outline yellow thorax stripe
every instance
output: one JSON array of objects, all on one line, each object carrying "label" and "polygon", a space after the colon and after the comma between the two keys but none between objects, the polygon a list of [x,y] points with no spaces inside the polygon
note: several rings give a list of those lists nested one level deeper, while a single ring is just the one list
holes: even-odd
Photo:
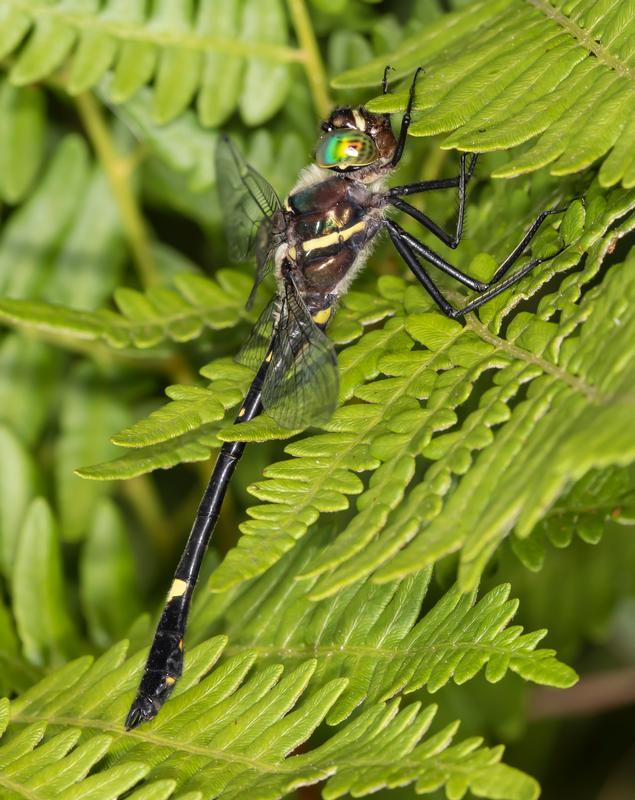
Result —
[{"label": "yellow thorax stripe", "polygon": [[365,227],[365,222],[361,221],[349,227],[313,239],[307,240],[302,243],[302,250],[307,253],[313,250],[327,247],[345,241]]}]

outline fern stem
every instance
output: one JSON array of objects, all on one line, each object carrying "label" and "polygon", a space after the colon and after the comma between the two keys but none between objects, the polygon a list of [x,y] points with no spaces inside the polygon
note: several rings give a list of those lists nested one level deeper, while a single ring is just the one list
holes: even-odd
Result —
[{"label": "fern stem", "polygon": [[590,402],[596,404],[601,404],[604,398],[598,389],[554,363],[506,340],[489,330],[473,313],[466,317],[466,327],[470,328],[483,340],[493,345],[497,349],[510,355],[515,359],[536,365],[545,373],[552,376],[579,392]]},{"label": "fern stem", "polygon": [[132,191],[129,178],[131,172],[129,161],[117,152],[97,102],[89,92],[76,96],[76,105],[84,126],[107,177],[121,216],[122,223],[141,282],[146,287],[159,283],[159,278],[155,262],[151,250],[147,229],[135,197]]},{"label": "fern stem", "polygon": [[328,84],[326,73],[310,18],[304,0],[287,0],[289,11],[297,38],[303,54],[303,62],[311,91],[315,108],[320,118],[325,118],[333,105],[328,90]]},{"label": "fern stem", "polygon": [[599,40],[594,38],[593,34],[579,26],[575,22],[545,0],[527,0],[528,3],[540,11],[547,17],[551,19],[568,33],[583,47],[590,53],[596,56],[599,61],[603,63],[622,77],[635,81],[635,71],[609,50],[601,44]]}]

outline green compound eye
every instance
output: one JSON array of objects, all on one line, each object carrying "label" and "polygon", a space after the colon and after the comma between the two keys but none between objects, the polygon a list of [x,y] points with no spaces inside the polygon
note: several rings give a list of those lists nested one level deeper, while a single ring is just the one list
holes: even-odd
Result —
[{"label": "green compound eye", "polygon": [[316,152],[316,162],[320,167],[329,168],[347,166],[365,166],[376,160],[378,156],[377,148],[372,138],[364,133],[347,129],[330,132],[320,140]]}]

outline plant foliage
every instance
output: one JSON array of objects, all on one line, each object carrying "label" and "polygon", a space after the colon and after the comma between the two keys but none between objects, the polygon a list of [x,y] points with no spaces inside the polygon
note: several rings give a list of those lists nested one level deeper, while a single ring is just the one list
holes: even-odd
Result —
[{"label": "plant foliage", "polygon": [[[627,297],[624,273],[631,264],[610,271],[603,291],[587,294],[581,304],[575,303],[584,284],[595,277],[609,248],[634,226],[635,195],[620,189],[589,204],[583,227],[575,221],[575,207],[567,220],[575,233],[568,250],[527,281],[525,292],[531,292],[558,271],[576,264],[581,253],[588,253],[584,268],[566,279],[555,295],[545,294],[536,313],[520,312],[502,337],[499,333],[504,313],[522,298],[521,292],[489,305],[480,315],[490,326],[471,320],[465,325],[442,318],[421,291],[395,279],[379,281],[377,292],[391,305],[389,321],[340,353],[342,399],[357,398],[366,402],[343,406],[320,433],[286,446],[293,459],[272,465],[251,492],[266,503],[248,510],[253,519],[241,527],[246,536],[215,573],[213,588],[220,591],[267,568],[314,524],[320,513],[346,509],[348,495],[359,494],[356,515],[306,571],[304,577],[323,576],[311,595],[321,597],[380,568],[378,580],[405,575],[460,548],[464,586],[473,587],[493,547],[515,527],[519,537],[528,535],[538,519],[534,510],[548,507],[571,479],[581,478],[588,469],[630,459],[623,433],[611,458],[604,437],[609,417],[619,431],[626,422],[617,415],[630,377],[619,340],[610,334],[614,324],[628,334],[629,304],[625,301],[620,314],[614,309],[615,297]],[[212,404],[200,390],[172,387],[173,403],[114,438],[133,451],[115,461],[82,471],[83,476],[103,478],[122,477],[181,460],[186,450],[195,458],[208,456]],[[518,462],[524,474],[533,463],[542,481],[525,483],[533,490],[524,498],[510,464],[530,435],[535,457]],[[222,403],[230,376],[243,370],[218,361],[203,371],[214,380],[207,391]],[[257,441],[284,434],[263,417],[240,426],[240,438]],[[480,395],[477,409],[461,420],[455,411],[478,390],[478,378],[488,371],[497,371],[495,386]],[[565,419],[576,429],[584,418],[585,460],[577,452],[567,467]],[[602,391],[588,374],[603,343],[606,348]],[[404,504],[403,497],[413,479],[418,454],[432,462]],[[527,400],[510,411],[511,401],[535,382]],[[603,442],[594,457],[591,433],[597,424]],[[481,463],[460,480],[477,452],[482,452]],[[355,473],[375,470],[366,489]],[[218,433],[222,441],[238,436],[227,426]],[[612,351],[615,357],[614,388],[609,380]],[[484,498],[489,510],[486,516],[473,493]],[[359,308],[365,302],[353,296],[352,303]],[[496,499],[485,487],[496,486]],[[458,487],[449,479],[458,475]],[[604,406],[607,419],[597,410]]]},{"label": "plant foliage", "polygon": [[[420,794],[444,785],[457,797],[470,788],[482,796],[537,797],[537,784],[523,774],[499,763],[500,748],[486,748],[474,737],[454,744],[455,724],[426,737],[436,709],[415,703],[400,710],[398,702],[371,706],[319,746],[304,754],[289,755],[310,735],[346,687],[346,679],[333,679],[316,688],[311,685],[317,663],[309,660],[286,672],[279,664],[253,671],[254,653],[232,657],[214,669],[225,643],[219,636],[191,652],[187,675],[165,714],[133,735],[122,736],[119,722],[136,682],[143,655],[125,661],[125,647],[116,646],[92,664],[90,658],[75,660],[1,710],[5,732],[0,750],[1,783],[11,796],[120,797],[146,779],[138,797],[169,797],[177,786],[181,797],[242,797],[256,790],[260,798],[279,798],[298,787],[326,780],[324,797],[335,798],[353,791],[358,797],[382,788],[416,781]],[[108,753],[107,763],[96,775],[85,776]],[[183,735],[183,721],[187,721],[187,734]]]},{"label": "plant foliage", "polygon": [[[632,48],[634,18],[629,3],[599,4],[544,0],[473,2],[460,16],[444,18],[403,42],[390,60],[398,76],[409,75],[422,61],[426,71],[416,108],[422,112],[410,132],[416,136],[451,132],[440,146],[482,152],[531,144],[492,174],[497,177],[511,177],[549,165],[552,175],[567,175],[585,168],[610,152],[598,171],[601,186],[635,186],[635,157],[631,146],[635,136],[635,113],[632,102],[635,71]],[[374,86],[384,60],[380,58],[337,77],[335,86]],[[391,112],[405,109],[406,92],[375,100],[369,106],[374,110]]]},{"label": "plant foliage", "polygon": [[[282,798],[319,783],[323,797],[431,794],[529,800],[538,796],[537,781],[502,761],[503,749],[482,739],[524,725],[525,683],[570,688],[577,674],[540,643],[546,634],[571,657],[613,623],[634,591],[635,551],[617,527],[633,525],[635,333],[635,9],[632,3],[550,0],[406,0],[394,14],[392,4],[359,0],[159,2],[108,0],[0,0],[0,320],[7,329],[0,343],[0,691],[0,795],[9,798]],[[532,256],[560,253],[461,323],[444,318],[385,243],[380,244],[327,331],[338,347],[341,404],[320,431],[287,431],[264,415],[236,428],[231,424],[253,374],[232,359],[267,297],[261,289],[254,312],[245,309],[254,267],[226,263],[213,155],[220,126],[229,129],[251,161],[284,196],[309,158],[317,123],[331,105],[327,73],[340,103],[367,103],[376,111],[403,112],[413,71],[420,64],[412,136],[439,137],[429,148],[410,138],[397,183],[455,175],[453,150],[485,152],[470,188],[469,231],[451,261],[485,281],[542,209],[567,206],[532,242]],[[208,473],[192,467],[237,437],[250,443],[217,526],[215,562],[195,596],[184,677],[156,720],[127,734],[121,726],[142,668],[156,610]],[[451,228],[453,209],[446,193],[424,196],[425,211]],[[385,64],[391,63],[392,92],[376,97]],[[459,306],[467,295],[442,277],[444,292]],[[504,727],[492,727],[493,707],[506,716]],[[456,739],[459,712],[468,738]]]},{"label": "plant foliage", "polygon": [[[507,626],[518,606],[508,599],[509,587],[501,586],[479,601],[452,589],[417,623],[422,601],[430,583],[430,569],[404,582],[378,587],[362,583],[334,599],[307,606],[301,584],[292,579],[317,546],[307,539],[303,549],[288,558],[262,582],[255,583],[236,603],[244,624],[225,635],[209,638],[188,654],[188,669],[175,698],[155,721],[132,736],[121,731],[121,718],[137,680],[145,649],[125,661],[126,643],[116,645],[93,664],[88,656],[71,662],[31,688],[4,709],[7,731],[0,749],[0,784],[10,791],[44,797],[63,789],[72,797],[97,790],[115,798],[145,778],[147,792],[161,785],[168,792],[204,790],[208,797],[236,797],[256,784],[263,797],[281,797],[292,788],[337,776],[326,785],[325,796],[337,797],[353,785],[363,795],[378,785],[398,785],[415,780],[421,792],[443,785],[477,789],[486,796],[535,797],[536,785],[526,776],[499,763],[501,749],[482,748],[474,737],[453,746],[456,723],[421,741],[436,715],[434,705],[422,710],[418,702],[400,709],[394,695],[414,691],[424,684],[433,692],[449,681],[465,682],[486,664],[488,681],[499,681],[509,668],[530,680],[557,686],[570,686],[577,676],[554,657],[554,651],[536,649],[544,631],[523,635],[520,626]],[[45,501],[36,498],[28,514],[20,546],[24,557],[36,549],[43,557],[29,566],[29,573],[15,569],[16,617],[36,646],[60,657],[72,651],[79,641],[65,611],[63,598],[56,598],[45,626],[41,617],[41,601],[27,589],[37,584],[50,599],[55,595],[48,585],[60,579],[59,534]],[[325,718],[338,728],[320,747],[306,754],[288,757]],[[195,613],[194,633],[211,625],[224,612],[201,602]],[[87,779],[88,770],[108,752],[107,768]],[[113,526],[113,513],[104,507],[101,516]],[[120,592],[121,586],[107,584],[107,591]],[[271,625],[261,625],[263,608]],[[287,608],[281,621],[274,612]],[[222,666],[211,669],[225,653]],[[361,703],[362,712],[350,718]],[[54,558],[43,558],[48,548]],[[90,597],[100,592],[91,586]]]},{"label": "plant foliage", "polygon": [[112,94],[114,102],[121,102],[133,96],[139,88],[153,81],[155,88],[153,114],[157,122],[164,123],[181,114],[195,96],[201,121],[208,125],[218,125],[240,106],[247,124],[258,124],[277,110],[285,100],[289,86],[288,63],[299,60],[299,53],[286,46],[287,26],[282,3],[277,0],[264,4],[256,2],[201,3],[194,15],[194,4],[162,2],[150,6],[140,1],[97,3],[93,1],[73,3],[23,2],[10,0],[3,3],[0,33],[0,55],[7,56],[20,47],[19,54],[11,68],[10,79],[15,86],[30,84],[48,77],[64,64],[70,63],[63,85],[70,95],[76,95],[94,87],[108,70],[113,72]]}]

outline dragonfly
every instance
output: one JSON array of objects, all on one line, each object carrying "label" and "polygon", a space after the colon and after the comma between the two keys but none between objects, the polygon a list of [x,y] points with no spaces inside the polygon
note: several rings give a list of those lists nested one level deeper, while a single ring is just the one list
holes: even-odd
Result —
[{"label": "dragonfly", "polygon": [[[322,124],[313,164],[304,170],[286,198],[282,201],[268,182],[247,162],[228,136],[219,137],[216,155],[217,178],[230,258],[240,262],[254,258],[257,272],[248,307],[253,303],[256,290],[266,275],[273,272],[277,293],[265,308],[237,358],[256,372],[234,423],[241,424],[264,412],[284,428],[299,429],[328,420],[337,406],[338,374],[335,350],[325,331],[339,301],[364,266],[374,239],[384,230],[410,270],[444,315],[455,319],[473,311],[514,284],[535,267],[559,254],[564,247],[550,256],[532,258],[510,273],[548,215],[563,213],[565,207],[542,211],[515,247],[500,264],[487,284],[461,271],[388,216],[391,208],[407,214],[451,249],[456,247],[462,239],[467,186],[473,175],[479,154],[461,154],[458,176],[388,187],[386,181],[402,159],[412,113],[420,67],[412,79],[406,108],[397,135],[393,132],[390,114],[370,112],[366,107],[337,107]],[[222,445],[168,593],[136,695],[124,725],[129,730],[156,716],[183,672],[185,631],[193,592],[231,478],[247,443],[235,440]],[[411,195],[450,188],[458,190],[458,212],[455,230],[452,234],[403,198]],[[451,304],[429,272],[431,265],[475,292],[475,296],[459,309]],[[381,86],[384,94],[388,92],[389,67],[385,69]]]}]

